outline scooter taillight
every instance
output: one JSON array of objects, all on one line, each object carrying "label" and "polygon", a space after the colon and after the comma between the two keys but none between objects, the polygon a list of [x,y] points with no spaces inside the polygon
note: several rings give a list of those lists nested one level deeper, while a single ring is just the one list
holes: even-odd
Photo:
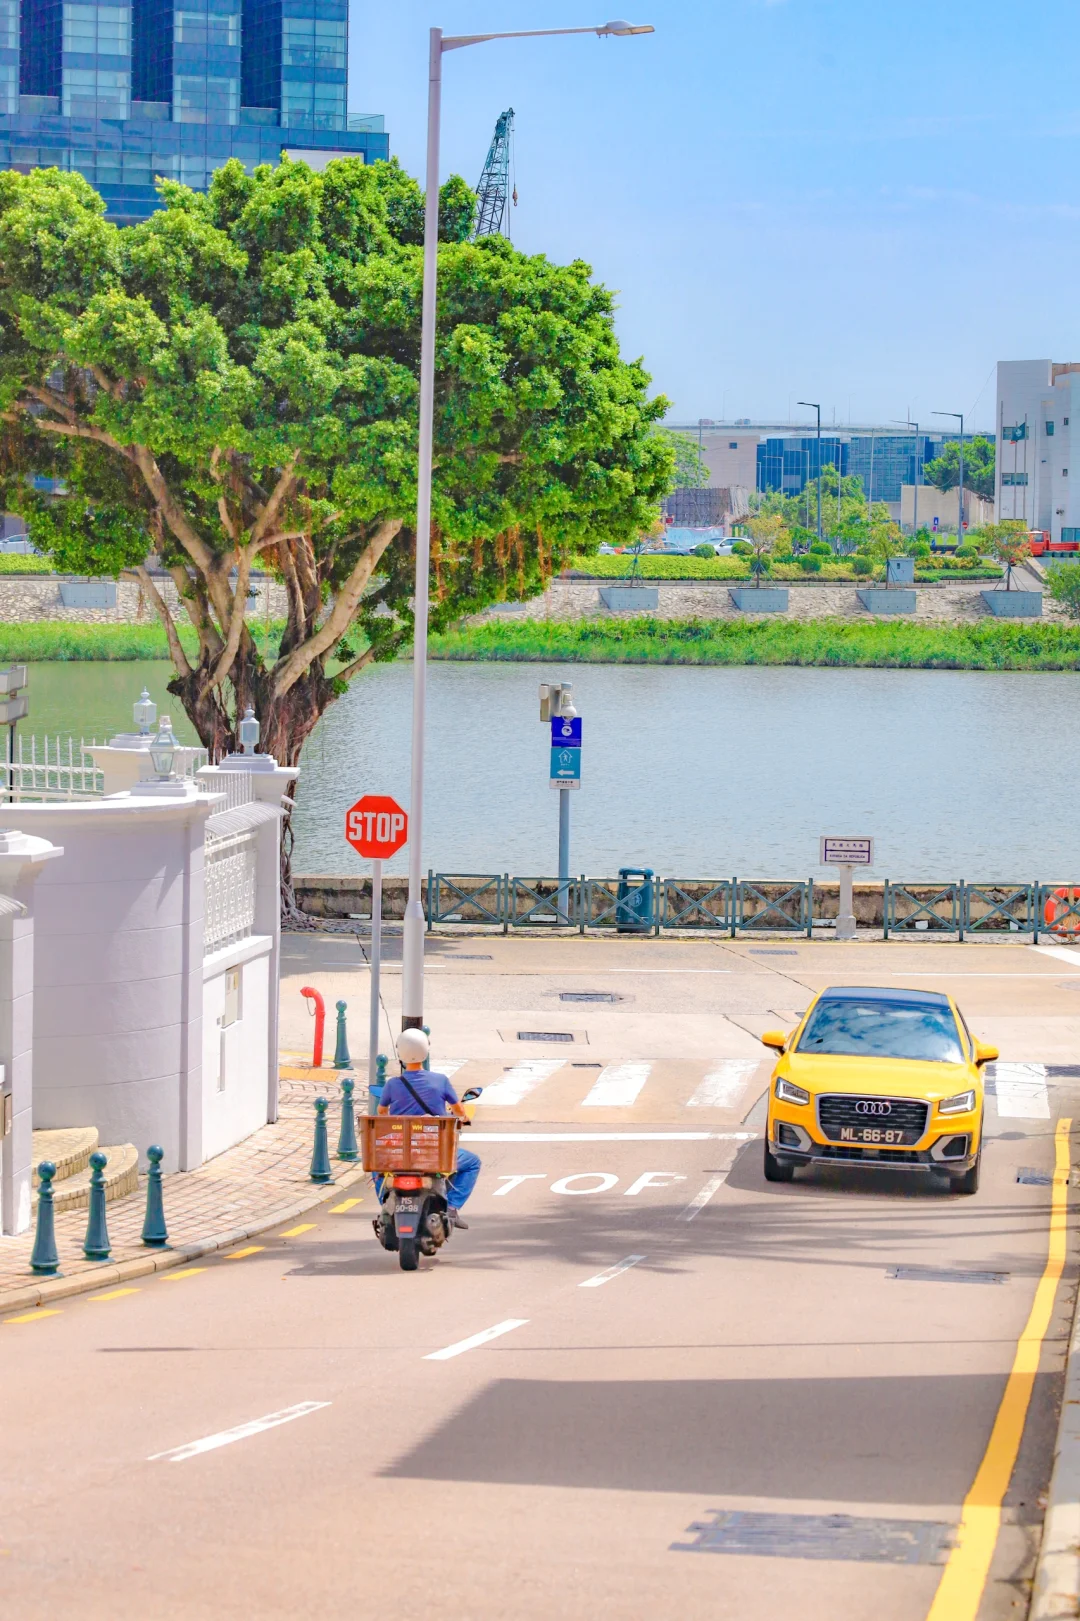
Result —
[{"label": "scooter taillight", "polygon": [[395,1189],[404,1190],[417,1190],[423,1187],[423,1178],[420,1176],[404,1175],[396,1175],[394,1178],[394,1185]]}]

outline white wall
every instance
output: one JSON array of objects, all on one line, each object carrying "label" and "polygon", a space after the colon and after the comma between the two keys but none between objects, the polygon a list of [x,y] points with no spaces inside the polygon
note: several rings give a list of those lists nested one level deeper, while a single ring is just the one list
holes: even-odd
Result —
[{"label": "white wall", "polygon": [[[266,1123],[271,984],[272,938],[254,935],[205,959],[202,1027],[203,1035],[202,1142],[204,1158],[210,1158],[245,1138]],[[237,970],[240,980],[240,1018],[226,1029],[223,1024],[228,971]]]}]

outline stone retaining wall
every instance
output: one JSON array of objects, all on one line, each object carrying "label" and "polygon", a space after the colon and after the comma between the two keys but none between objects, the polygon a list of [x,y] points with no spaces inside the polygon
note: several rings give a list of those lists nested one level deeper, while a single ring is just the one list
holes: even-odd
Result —
[{"label": "stone retaining wall", "polygon": [[[544,594],[526,603],[486,610],[468,621],[475,624],[493,620],[540,619],[572,620],[589,619],[617,619],[624,616],[601,606],[599,590],[616,582],[559,578],[553,580]],[[658,607],[641,611],[657,619],[744,619],[756,617],[736,608],[728,594],[737,581],[666,581],[650,579],[647,584],[659,592]],[[980,592],[994,587],[995,582],[980,581],[916,586],[916,614],[907,617],[917,620],[959,622],[990,617]],[[830,617],[867,620],[871,618],[857,598],[857,584],[804,585],[785,581],[789,594],[788,618],[811,619]],[[1063,610],[1047,596],[1043,597],[1044,619],[1065,619]],[[775,621],[779,615],[762,616]]]},{"label": "stone retaining wall", "polygon": [[[123,580],[117,583],[117,607],[110,609],[74,608],[61,603],[59,577],[50,575],[24,576],[0,575],[0,622],[58,621],[101,624],[142,622],[154,623],[157,616],[152,604],[144,599],[137,583]],[[266,616],[269,591],[269,617],[283,619],[287,612],[286,590],[282,583],[263,578],[253,582],[257,602],[247,611],[252,619]],[[187,619],[172,579],[156,577],[155,583],[163,598],[182,623]]]}]

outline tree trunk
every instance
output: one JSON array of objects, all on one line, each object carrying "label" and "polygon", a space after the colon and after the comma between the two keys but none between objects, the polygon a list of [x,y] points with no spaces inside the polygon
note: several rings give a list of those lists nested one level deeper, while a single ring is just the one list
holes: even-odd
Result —
[{"label": "tree trunk", "polygon": [[[327,679],[320,660],[314,662],[286,693],[272,697],[272,671],[264,667],[252,647],[240,651],[227,682],[234,700],[235,719],[223,702],[223,689],[211,687],[209,662],[204,660],[187,676],[174,676],[167,690],[178,697],[212,763],[219,763],[225,755],[238,749],[236,724],[250,703],[261,725],[259,751],[273,756],[279,766],[298,767],[303,745],[321,717],[337,695],[333,682]],[[281,830],[281,900],[283,921],[298,922],[304,920],[295,900],[292,872],[293,833],[290,807],[286,807]],[[288,797],[296,797],[296,778],[289,784]]]}]

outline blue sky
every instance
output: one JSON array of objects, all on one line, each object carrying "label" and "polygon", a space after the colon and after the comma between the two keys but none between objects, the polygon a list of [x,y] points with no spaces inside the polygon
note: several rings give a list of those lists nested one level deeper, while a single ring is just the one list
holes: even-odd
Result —
[{"label": "blue sky", "polygon": [[641,356],[673,407],[668,420],[798,415],[797,398],[821,400],[824,420],[929,418],[934,408],[964,410],[977,426],[993,424],[993,368],[998,358],[1080,359],[1080,309],[1076,289],[1080,239],[1080,114],[1074,69],[1080,43],[1080,11],[1063,0],[1023,6],[1012,0],[904,0],[599,0],[424,0],[352,0],[350,110],[385,112],[392,150],[414,174],[423,171],[427,27],[463,32],[600,23],[608,13],[655,24],[654,36],[625,40],[570,39],[486,44],[445,57],[443,168],[476,184],[497,114],[511,104],[517,114],[515,244],[561,261],[582,256],[618,295],[618,331],[626,354]]}]

